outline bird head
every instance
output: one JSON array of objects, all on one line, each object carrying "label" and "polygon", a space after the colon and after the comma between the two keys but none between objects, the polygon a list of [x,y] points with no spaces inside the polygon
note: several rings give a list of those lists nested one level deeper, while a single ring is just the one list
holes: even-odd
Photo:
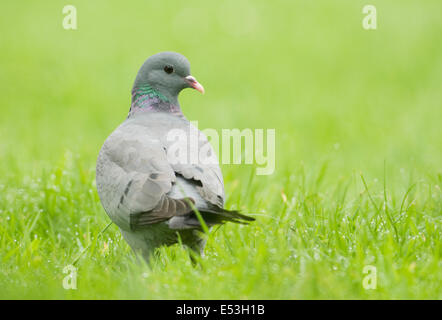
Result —
[{"label": "bird head", "polygon": [[193,88],[202,93],[204,93],[204,87],[190,74],[190,64],[186,57],[178,53],[172,52],[161,52],[148,58],[141,67],[135,80],[134,87],[148,85],[159,92],[171,101],[177,101],[178,94],[185,88]]}]

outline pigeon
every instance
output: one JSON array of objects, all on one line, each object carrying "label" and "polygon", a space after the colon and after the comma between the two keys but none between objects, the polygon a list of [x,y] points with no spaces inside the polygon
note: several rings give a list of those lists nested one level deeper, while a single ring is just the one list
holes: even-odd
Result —
[{"label": "pigeon", "polygon": [[192,88],[204,94],[204,87],[190,74],[190,63],[183,55],[173,52],[161,52],[150,57],[143,63],[136,77],[132,90],[132,98],[129,113],[125,121],[113,131],[105,141],[99,153],[96,168],[96,186],[101,203],[109,217],[119,228],[123,237],[132,249],[148,262],[158,247],[181,243],[199,255],[203,255],[206,239],[202,231],[206,230],[204,224],[208,228],[228,222],[247,224],[256,219],[234,210],[228,210],[223,207],[225,199],[223,177],[214,152],[206,136],[195,127],[182,113],[178,99],[179,93],[186,88]]}]

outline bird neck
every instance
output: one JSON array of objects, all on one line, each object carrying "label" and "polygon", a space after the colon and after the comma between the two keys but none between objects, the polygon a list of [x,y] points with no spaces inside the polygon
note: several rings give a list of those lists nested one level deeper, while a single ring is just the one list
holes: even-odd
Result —
[{"label": "bird neck", "polygon": [[176,114],[181,114],[181,110],[177,98],[169,98],[164,95],[160,92],[147,84],[134,86],[132,90],[132,100],[130,109],[128,117],[132,116],[139,113],[150,112],[164,112]]}]

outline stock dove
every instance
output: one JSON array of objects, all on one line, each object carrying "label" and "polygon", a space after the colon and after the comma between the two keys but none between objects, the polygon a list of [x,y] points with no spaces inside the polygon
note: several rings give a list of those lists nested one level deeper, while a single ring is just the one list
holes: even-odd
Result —
[{"label": "stock dove", "polygon": [[[214,152],[206,137],[186,119],[181,110],[178,100],[178,95],[184,88],[193,88],[204,94],[203,86],[190,74],[190,64],[183,55],[172,52],[162,52],[148,58],[141,67],[136,77],[132,91],[132,101],[128,117],[105,141],[99,153],[96,170],[96,181],[98,193],[103,207],[111,219],[120,229],[123,236],[133,250],[140,253],[147,262],[154,250],[163,245],[171,245],[179,241],[201,255],[205,245],[205,239],[201,234],[202,227],[194,210],[198,211],[208,227],[229,222],[246,223],[255,219],[238,212],[224,209],[224,192],[223,177]],[[195,162],[195,155],[199,156]]]}]

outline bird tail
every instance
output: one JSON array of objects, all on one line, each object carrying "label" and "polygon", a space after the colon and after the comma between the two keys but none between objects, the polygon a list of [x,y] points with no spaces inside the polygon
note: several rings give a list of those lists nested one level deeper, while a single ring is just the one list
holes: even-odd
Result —
[{"label": "bird tail", "polygon": [[[235,210],[228,210],[221,208],[217,208],[215,209],[205,209],[199,212],[206,225],[210,227],[217,225],[223,224],[227,222],[231,222],[241,224],[248,224],[253,221],[255,221],[255,218],[246,215],[239,212]],[[195,212],[193,212],[185,216],[174,217],[170,220],[168,224],[171,229],[188,229],[201,228],[201,225]]]},{"label": "bird tail", "polygon": [[215,211],[210,210],[210,211],[205,210],[205,211],[200,212],[202,217],[208,226],[209,225],[223,224],[229,222],[237,223],[242,224],[248,224],[253,221],[255,221],[255,218],[243,214],[236,210],[228,210],[222,208],[222,209]]}]

